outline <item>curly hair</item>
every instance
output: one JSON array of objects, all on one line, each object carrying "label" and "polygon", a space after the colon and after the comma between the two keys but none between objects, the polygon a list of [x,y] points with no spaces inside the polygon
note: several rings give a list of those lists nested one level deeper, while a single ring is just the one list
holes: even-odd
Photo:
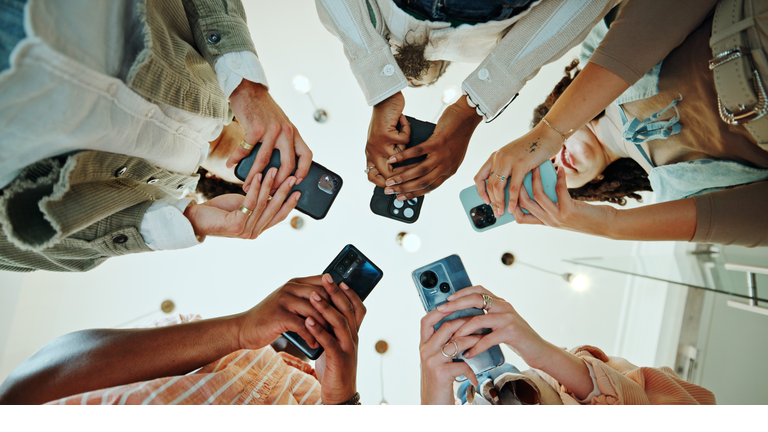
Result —
[{"label": "curly hair", "polygon": [[[408,37],[413,31],[408,31],[405,36],[402,46],[394,46],[395,50],[394,57],[400,69],[406,78],[420,80],[429,70],[431,66],[431,62],[425,58],[425,50],[429,43],[429,33],[423,42],[409,42]],[[428,86],[433,84],[444,74],[451,62],[444,60],[433,82],[426,84]]]},{"label": "curly hair", "polygon": [[233,193],[245,195],[241,185],[228,182],[217,177],[208,177],[205,175],[209,172],[203,168],[199,168],[198,173],[200,177],[197,184],[196,191],[204,196],[207,201],[220,195]]},{"label": "curly hair", "polygon": [[[597,201],[614,203],[622,206],[626,204],[626,198],[632,198],[642,203],[642,197],[636,192],[643,191],[652,191],[648,176],[644,169],[631,158],[621,158],[607,166],[603,172],[603,180],[590,182],[579,188],[569,189],[569,193],[573,199],[584,201]],[[558,83],[545,101],[534,109],[533,114],[532,127],[536,126],[546,115],[566,89],[580,73],[579,60],[575,59],[565,69],[565,75]],[[605,115],[604,109],[593,120],[599,119]]]}]

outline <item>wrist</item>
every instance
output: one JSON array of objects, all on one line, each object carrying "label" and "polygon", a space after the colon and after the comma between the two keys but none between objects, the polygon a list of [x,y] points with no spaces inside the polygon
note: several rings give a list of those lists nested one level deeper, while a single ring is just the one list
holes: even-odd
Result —
[{"label": "wrist", "polygon": [[538,140],[547,154],[555,155],[560,151],[564,144],[562,135],[553,129],[549,127],[542,121],[535,126],[529,133],[532,139]]},{"label": "wrist", "polygon": [[453,104],[464,117],[469,118],[476,120],[478,124],[482,120],[482,116],[477,112],[476,104],[473,105],[470,98],[465,94],[464,94]]},{"label": "wrist", "polygon": [[196,201],[192,199],[183,212],[183,214],[187,219],[190,223],[193,229],[195,235],[198,241],[203,242],[207,234],[200,225],[197,220],[199,208]]},{"label": "wrist", "polygon": [[230,97],[231,102],[241,99],[260,99],[269,95],[268,88],[260,83],[256,83],[243,79],[239,85],[235,88]]},{"label": "wrist", "polygon": [[354,386],[352,388],[338,393],[338,395],[321,395],[324,405],[359,405],[359,394]]}]

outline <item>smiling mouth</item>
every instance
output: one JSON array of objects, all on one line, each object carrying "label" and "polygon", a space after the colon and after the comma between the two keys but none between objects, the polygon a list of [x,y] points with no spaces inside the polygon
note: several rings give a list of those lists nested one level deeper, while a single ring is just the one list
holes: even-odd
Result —
[{"label": "smiling mouth", "polygon": [[563,147],[563,151],[561,154],[560,160],[563,165],[564,166],[575,172],[579,171],[574,167],[572,158],[567,148]]}]

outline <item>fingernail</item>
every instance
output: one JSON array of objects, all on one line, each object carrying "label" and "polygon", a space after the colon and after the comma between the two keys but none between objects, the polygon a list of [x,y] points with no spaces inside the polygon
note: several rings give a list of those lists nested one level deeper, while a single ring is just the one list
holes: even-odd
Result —
[{"label": "fingernail", "polygon": [[261,182],[262,181],[262,177],[263,177],[261,173],[260,173],[256,175],[256,180],[257,182]]},{"label": "fingernail", "polygon": [[533,171],[538,171],[539,169],[538,165],[537,167],[534,168]]},{"label": "fingernail", "polygon": [[397,158],[393,156],[394,157],[392,157],[388,159],[388,163],[393,163],[397,162]]},{"label": "fingernail", "polygon": [[273,178],[274,179],[276,175],[277,171],[277,170],[278,169],[274,168],[270,170],[270,174],[271,178]]},{"label": "fingernail", "polygon": [[345,290],[349,290],[349,286],[347,284],[342,282],[340,285],[341,288]]},{"label": "fingernail", "polygon": [[388,195],[394,194],[394,192],[392,188],[388,187],[386,188],[385,189],[385,194]]},{"label": "fingernail", "polygon": [[465,353],[464,356],[465,359],[468,359],[473,357],[475,356],[467,353]]},{"label": "fingernail", "polygon": [[390,179],[391,180],[387,180],[386,185],[387,186],[393,186],[397,183],[394,180]]},{"label": "fingernail", "polygon": [[454,299],[455,298],[455,294],[453,294],[448,297],[447,298],[448,301],[450,301]]},{"label": "fingernail", "polygon": [[294,195],[296,195],[296,198],[295,198],[297,202],[299,200],[301,196],[301,192],[298,192]]},{"label": "fingernail", "polygon": [[302,182],[303,178],[298,178],[300,179],[297,179],[296,185],[300,184]]},{"label": "fingernail", "polygon": [[317,293],[313,292],[312,295],[311,295],[314,300],[319,302],[320,300],[321,302],[321,298]]},{"label": "fingernail", "polygon": [[227,162],[226,165],[227,168],[230,169],[236,164]]},{"label": "fingernail", "polygon": [[296,178],[294,177],[292,177],[289,182],[289,186],[293,187],[296,182]]},{"label": "fingernail", "polygon": [[248,184],[244,186],[244,191],[247,193],[251,186],[251,184]]},{"label": "fingernail", "polygon": [[406,199],[407,198],[403,195],[399,195],[397,198],[398,201],[405,201]]},{"label": "fingernail", "polygon": [[316,325],[315,324],[314,320],[310,317],[308,317],[306,321],[308,325],[312,326]]},{"label": "fingernail", "polygon": [[329,283],[333,283],[333,279],[332,278],[329,274],[325,274],[323,277],[325,281]]},{"label": "fingernail", "polygon": [[442,312],[446,309],[447,306],[444,304],[443,304],[439,306],[438,305],[437,309]]}]

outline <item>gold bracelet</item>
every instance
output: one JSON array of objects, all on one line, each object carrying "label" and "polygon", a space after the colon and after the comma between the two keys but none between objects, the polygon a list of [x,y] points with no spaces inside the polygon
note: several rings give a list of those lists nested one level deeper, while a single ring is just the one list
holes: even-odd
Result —
[{"label": "gold bracelet", "polygon": [[573,132],[573,129],[572,129],[565,133],[562,132],[558,129],[550,124],[546,119],[547,118],[542,118],[542,120],[547,126],[560,134],[562,138],[564,143],[567,141],[567,135]]}]

